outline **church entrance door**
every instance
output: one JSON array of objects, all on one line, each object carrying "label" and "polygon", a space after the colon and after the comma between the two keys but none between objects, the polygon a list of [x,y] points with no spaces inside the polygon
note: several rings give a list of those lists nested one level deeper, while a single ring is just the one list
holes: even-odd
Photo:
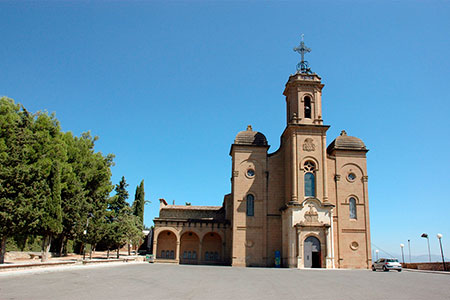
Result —
[{"label": "church entrance door", "polygon": [[307,238],[306,237],[304,244],[304,267],[307,268],[321,268],[321,256],[320,241],[315,237],[311,236]]}]

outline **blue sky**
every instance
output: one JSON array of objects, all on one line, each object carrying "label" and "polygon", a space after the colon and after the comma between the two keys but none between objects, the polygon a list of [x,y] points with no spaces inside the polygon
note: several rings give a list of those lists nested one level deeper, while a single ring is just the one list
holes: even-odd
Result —
[{"label": "blue sky", "polygon": [[114,183],[126,176],[131,196],[141,179],[145,180],[146,198],[152,201],[145,209],[145,224],[150,226],[158,211],[160,197],[181,204],[189,201],[194,205],[221,205],[225,194],[230,193],[231,160],[228,154],[235,135],[249,124],[267,136],[273,153],[279,146],[280,135],[285,127],[285,102],[282,92],[289,75],[293,73],[300,56],[291,49],[299,44],[301,32],[312,51],[307,57],[313,70],[321,76],[325,87],[323,91],[323,119],[331,127],[328,132],[328,144],[344,129],[350,135],[361,137],[370,150],[368,157],[369,189],[372,243],[396,256],[400,251],[399,244],[411,240],[412,255],[427,254],[426,241],[419,236],[424,232],[429,232],[432,254],[440,254],[435,233],[443,233],[444,250],[450,251],[450,198],[447,188],[450,184],[449,167],[450,60],[450,3],[446,1],[303,1],[264,2],[252,1],[133,1],[125,3],[118,1],[0,1],[1,36],[0,59],[0,94],[14,99],[31,111],[44,110],[55,112],[64,129],[77,135],[89,130],[100,138],[95,148],[100,152],[116,154],[113,176]]}]

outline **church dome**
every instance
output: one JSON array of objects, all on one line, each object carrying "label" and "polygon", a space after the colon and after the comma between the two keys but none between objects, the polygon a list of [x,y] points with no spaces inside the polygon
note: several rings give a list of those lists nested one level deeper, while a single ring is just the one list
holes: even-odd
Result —
[{"label": "church dome", "polygon": [[352,150],[367,150],[364,143],[361,139],[352,136],[348,136],[344,129],[339,136],[328,146],[328,152],[329,152],[335,149]]},{"label": "church dome", "polygon": [[247,130],[239,132],[236,136],[234,143],[234,144],[245,145],[267,146],[268,145],[266,137],[262,133],[255,131],[253,131],[251,125],[247,125]]}]

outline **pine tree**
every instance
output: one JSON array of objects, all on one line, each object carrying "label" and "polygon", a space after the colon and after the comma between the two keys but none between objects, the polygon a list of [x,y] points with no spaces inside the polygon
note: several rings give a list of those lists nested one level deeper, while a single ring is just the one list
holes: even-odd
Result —
[{"label": "pine tree", "polygon": [[19,104],[15,104],[13,100],[2,96],[0,99],[0,263],[4,263],[4,258],[6,251],[6,238],[21,234],[37,225],[36,214],[33,203],[34,187],[39,187],[39,182],[34,181],[34,172],[29,163],[34,149],[29,145],[32,138],[32,116]]},{"label": "pine tree", "polygon": [[[96,243],[104,236],[109,195],[113,188],[110,179],[114,156],[110,153],[106,156],[94,151],[94,143],[98,137],[91,137],[89,132],[82,134],[81,138],[73,137],[71,133],[63,133],[55,116],[42,111],[32,115],[21,105],[3,96],[0,100],[0,263],[4,262],[6,240],[11,237],[23,237],[41,235],[43,239],[42,249],[43,253],[42,258],[46,260],[53,236],[57,236],[61,242],[61,254],[68,239],[88,241],[95,248]],[[117,187],[116,208],[120,210],[124,208],[129,213],[125,178]],[[88,215],[94,216],[86,229]],[[87,228],[87,235],[82,234]]]},{"label": "pine tree", "polygon": [[34,191],[36,197],[38,196],[36,203],[36,212],[39,217],[39,223],[36,229],[36,233],[43,236],[42,251],[42,261],[47,260],[50,247],[53,236],[59,234],[62,230],[61,199],[61,165],[66,159],[66,149],[59,123],[54,114],[50,115],[46,113],[38,112],[33,125],[33,140],[32,145],[35,150],[34,163],[37,181],[41,183],[41,188]]},{"label": "pine tree", "polygon": [[129,186],[127,184],[124,176],[122,176],[122,178],[120,182],[116,185],[115,189],[116,195],[110,199],[109,208],[110,210],[114,211],[116,217],[122,212],[124,208],[129,207],[129,205],[127,201],[126,200],[128,199],[129,195],[128,191],[125,189]]},{"label": "pine tree", "polygon": [[[86,199],[86,215],[83,216],[84,224],[86,224],[89,215],[93,216],[89,222],[89,226],[87,229],[86,241],[91,245],[91,249],[95,249],[96,245],[104,236],[109,203],[109,195],[113,188],[110,180],[111,176],[111,172],[110,168],[113,163],[113,155],[109,154],[105,157],[100,153],[94,153],[89,156],[89,160],[86,164],[85,173],[86,171],[86,185],[85,189],[87,194]],[[83,134],[83,138],[90,138],[89,132],[88,134]],[[98,138],[93,138],[92,141],[94,141]]]}]

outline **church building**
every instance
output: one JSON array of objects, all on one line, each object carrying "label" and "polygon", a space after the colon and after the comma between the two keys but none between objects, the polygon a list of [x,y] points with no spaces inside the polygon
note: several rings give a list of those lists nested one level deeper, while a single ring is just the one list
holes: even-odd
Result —
[{"label": "church building", "polygon": [[230,150],[231,162],[231,193],[224,196],[223,206],[170,205],[161,198],[159,217],[155,218],[153,250],[157,262],[196,264],[219,264],[235,266],[254,266],[273,267],[279,262],[282,267],[297,268],[343,268],[362,269],[371,267],[371,256],[366,155],[368,150],[361,139],[349,135],[344,131],[327,146],[326,135],[330,126],[324,124],[322,113],[322,90],[324,86],[319,76],[311,71],[303,55],[310,51],[302,41],[294,50],[303,56],[295,74],[289,77],[283,93],[286,100],[286,128],[282,134],[280,148],[274,152],[268,153],[269,145],[264,135],[250,126],[237,134]]}]

